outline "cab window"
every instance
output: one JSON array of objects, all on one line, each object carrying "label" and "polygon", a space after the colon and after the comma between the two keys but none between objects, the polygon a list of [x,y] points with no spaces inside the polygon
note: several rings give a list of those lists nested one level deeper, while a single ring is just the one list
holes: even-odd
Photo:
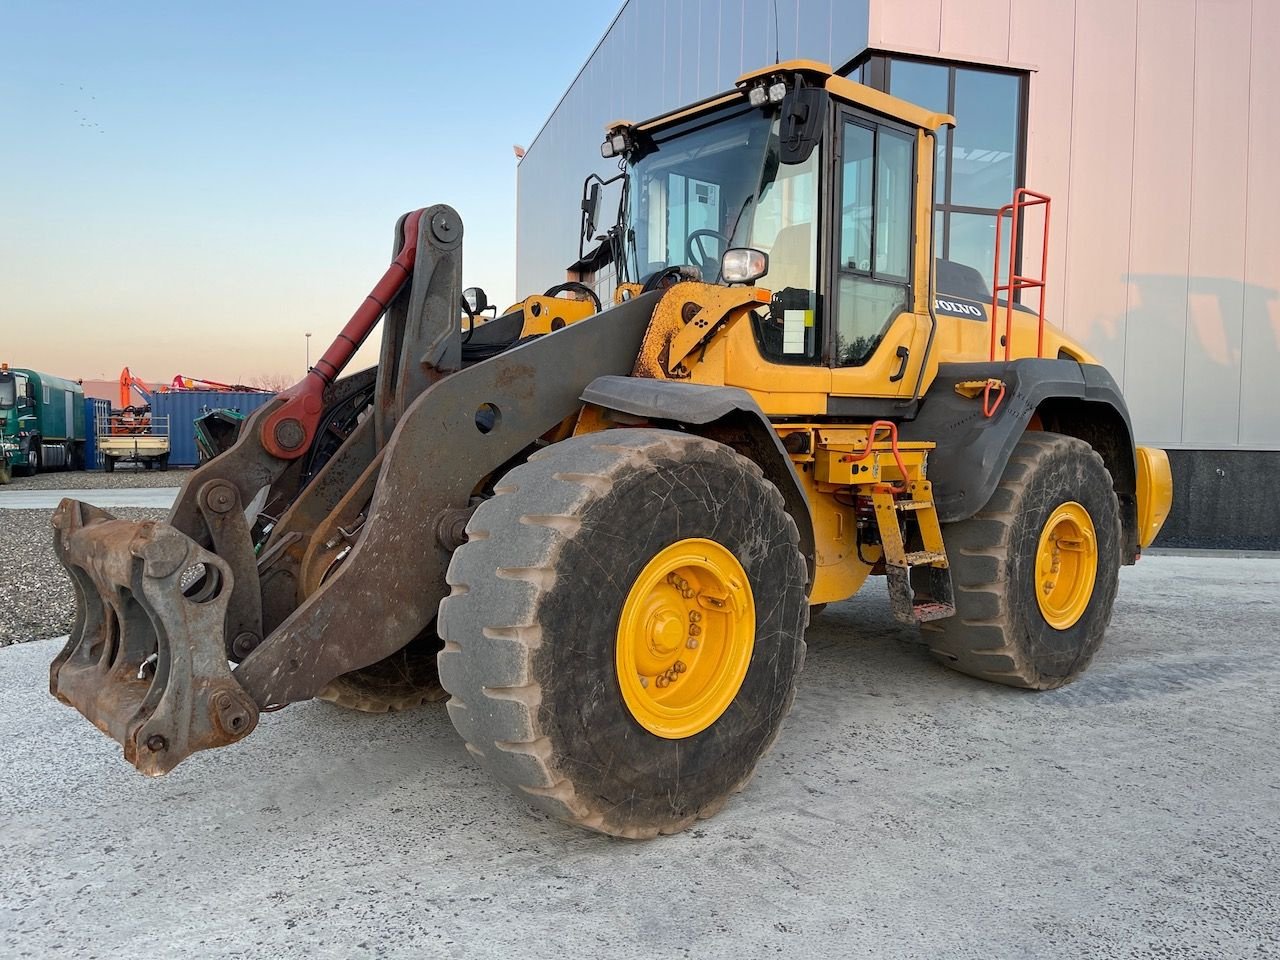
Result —
[{"label": "cab window", "polygon": [[912,258],[912,191],[914,183],[914,142],[910,135],[860,119],[848,118],[842,124],[840,183],[840,221],[833,359],[836,366],[861,366],[872,355],[891,323],[910,304],[910,277]]}]

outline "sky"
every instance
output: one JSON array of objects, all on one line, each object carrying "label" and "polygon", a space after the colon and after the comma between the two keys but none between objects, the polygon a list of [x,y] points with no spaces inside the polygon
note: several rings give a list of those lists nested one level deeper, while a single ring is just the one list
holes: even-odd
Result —
[{"label": "sky", "polygon": [[434,203],[451,203],[464,221],[464,285],[481,285],[502,306],[515,300],[515,144],[529,145],[619,9],[616,0],[312,3],[0,0],[0,361],[72,378],[115,379],[124,365],[146,380],[167,381],[177,374],[234,382],[305,372],[307,331],[315,360],[387,266],[397,216]]}]

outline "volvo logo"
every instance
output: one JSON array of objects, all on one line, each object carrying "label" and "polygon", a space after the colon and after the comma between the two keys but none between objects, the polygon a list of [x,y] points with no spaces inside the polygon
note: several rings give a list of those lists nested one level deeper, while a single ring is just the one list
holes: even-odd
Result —
[{"label": "volvo logo", "polygon": [[954,316],[973,318],[985,321],[986,315],[982,308],[974,304],[950,299],[935,298],[934,304],[936,312]]}]

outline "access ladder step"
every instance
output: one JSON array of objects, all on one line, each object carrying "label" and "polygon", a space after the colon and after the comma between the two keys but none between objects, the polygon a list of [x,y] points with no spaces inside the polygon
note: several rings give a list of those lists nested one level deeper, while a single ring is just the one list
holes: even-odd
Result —
[{"label": "access ladder step", "polygon": [[913,603],[913,617],[916,622],[925,622],[947,618],[955,614],[955,608],[953,604],[928,600]]},{"label": "access ladder step", "polygon": [[919,511],[933,508],[934,504],[932,500],[924,499],[916,499],[912,500],[897,500],[894,504],[897,510],[902,511]]},{"label": "access ladder step", "polygon": [[907,566],[911,567],[918,566],[939,564],[946,565],[946,556],[945,552],[923,550],[925,551],[909,552],[905,554],[905,559]]}]

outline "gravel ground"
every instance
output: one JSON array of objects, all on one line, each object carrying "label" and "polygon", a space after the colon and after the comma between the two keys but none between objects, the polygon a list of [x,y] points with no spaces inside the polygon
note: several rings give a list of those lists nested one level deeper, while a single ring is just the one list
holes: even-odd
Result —
[{"label": "gravel ground", "polygon": [[[70,581],[56,558],[53,547],[52,510],[0,509],[0,542],[5,544],[3,559],[0,563],[0,646],[35,639],[57,636],[68,633],[74,617],[74,599]],[[121,508],[110,511],[119,518],[132,520],[160,520],[167,516],[168,510]],[[65,480],[78,475],[72,472],[50,475]],[[0,491],[0,508],[4,494]]]},{"label": "gravel ground", "polygon": [[753,781],[719,815],[678,836],[640,843],[610,840],[544,818],[478,771],[440,705],[406,714],[368,717],[310,701],[264,716],[257,730],[237,746],[198,754],[158,781],[142,777],[122,760],[120,747],[47,693],[47,670],[59,644],[46,641],[0,649],[0,864],[0,957],[186,960],[190,958],[570,958],[871,960],[1229,960],[1280,956],[1280,658],[1280,560],[1158,557],[1125,569],[1108,642],[1084,678],[1063,690],[1034,695],[965,678],[930,661],[891,618],[883,587],[831,607],[813,623],[793,713]]},{"label": "gravel ground", "polygon": [[111,474],[99,471],[60,471],[37,474],[33,477],[14,477],[9,485],[0,486],[0,504],[7,491],[63,489],[106,489],[180,487],[191,470],[176,468],[163,472],[132,468],[127,465],[121,465]]}]

